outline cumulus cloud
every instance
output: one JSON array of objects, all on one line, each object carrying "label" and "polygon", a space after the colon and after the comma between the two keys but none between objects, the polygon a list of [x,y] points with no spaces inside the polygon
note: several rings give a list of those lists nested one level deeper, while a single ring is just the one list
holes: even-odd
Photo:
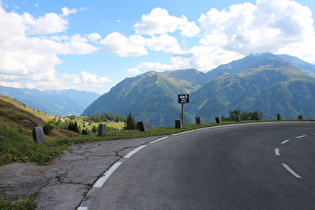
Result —
[{"label": "cumulus cloud", "polygon": [[138,65],[137,64],[137,68],[143,68],[153,70],[170,70],[174,69],[174,66],[165,64],[162,64],[158,62],[144,62],[142,63]]},{"label": "cumulus cloud", "polygon": [[129,69],[126,71],[130,74],[136,74],[140,73],[140,70],[137,68],[131,68],[133,69]]},{"label": "cumulus cloud", "polygon": [[87,73],[86,71],[82,71],[81,73],[81,77],[84,83],[101,84],[112,82],[109,78],[105,77],[99,77],[98,75],[94,74]]},{"label": "cumulus cloud", "polygon": [[73,8],[75,9],[70,9],[66,7],[64,7],[63,9],[62,7],[62,12],[61,16],[66,17],[70,15],[71,14],[75,14],[77,11],[77,9]]},{"label": "cumulus cloud", "polygon": [[[287,0],[257,0],[256,4],[248,3],[232,5],[226,10],[220,11],[214,8],[210,9],[206,14],[201,14],[198,21],[201,31],[197,30],[194,22],[189,22],[185,16],[179,17],[170,16],[166,10],[158,8],[152,10],[150,14],[143,15],[141,21],[134,26],[137,34],[146,34],[151,36],[150,41],[148,46],[150,50],[162,50],[167,54],[171,56],[171,65],[166,69],[177,69],[194,68],[206,72],[220,65],[243,57],[251,53],[256,53],[271,52],[277,54],[289,54],[303,59],[311,63],[315,63],[315,52],[311,50],[309,46],[315,46],[315,37],[312,14],[310,9],[297,3],[298,2]],[[189,50],[185,50],[178,44],[177,39],[165,34],[174,32],[178,29],[188,37],[195,35],[198,31],[200,35],[199,45],[192,46]],[[154,66],[146,65],[142,65],[152,69],[163,69],[158,65]],[[162,34],[166,37],[155,37],[155,34]],[[166,43],[164,46],[159,43]]]},{"label": "cumulus cloud", "polygon": [[34,89],[35,87],[35,85],[31,83],[27,83],[26,82],[25,87],[29,89]]},{"label": "cumulus cloud", "polygon": [[10,82],[0,81],[0,85],[2,86],[16,88],[22,88],[22,84],[17,82]]},{"label": "cumulus cloud", "polygon": [[101,39],[101,38],[100,34],[96,33],[90,33],[92,34],[88,34],[87,36],[89,40],[95,43],[100,39]]},{"label": "cumulus cloud", "polygon": [[211,9],[207,14],[202,14],[199,20],[200,27],[204,33],[203,37],[199,43],[214,48],[220,48],[228,52],[232,51],[242,55],[247,55],[251,53],[258,53],[267,52],[280,53],[288,50],[292,52],[294,51],[299,52],[305,52],[301,54],[293,54],[303,58],[308,50],[305,47],[305,43],[314,44],[314,31],[312,15],[310,9],[301,5],[294,1],[284,0],[275,1],[271,0],[257,0],[255,5],[251,3],[246,3],[237,5],[233,5],[228,10],[219,11],[215,9]]},{"label": "cumulus cloud", "polygon": [[118,32],[114,32],[108,35],[107,35],[105,39],[101,40],[100,43],[106,46],[108,50],[108,51],[116,53],[120,56],[123,57],[131,56],[135,57],[145,55],[149,54],[148,53],[147,49],[145,47],[147,40],[147,39],[139,35],[132,35],[128,37],[126,37]]},{"label": "cumulus cloud", "polygon": [[[36,18],[28,13],[19,14],[13,11],[7,12],[0,6],[0,28],[3,29],[0,34],[0,66],[1,84],[12,87],[21,87],[22,83],[26,87],[33,87],[44,89],[49,87],[54,89],[67,88],[67,82],[56,73],[55,66],[62,62],[57,55],[80,54],[89,54],[95,52],[98,48],[90,44],[89,41],[97,40],[101,37],[96,33],[87,35],[84,37],[79,34],[70,36],[66,35],[59,35],[60,32],[65,32],[68,26],[68,21],[64,18],[72,14],[76,13],[76,9],[62,8],[62,14],[48,13]],[[101,81],[104,81],[104,78],[97,78]]]},{"label": "cumulus cloud", "polygon": [[165,51],[165,53],[175,56],[186,56],[190,54],[188,51],[182,49],[178,42],[178,41],[175,37],[165,34],[158,36],[153,36],[149,38],[145,38],[139,35],[132,35],[128,37],[116,32],[110,34],[104,39],[100,41],[101,44],[107,47],[107,50],[115,53],[122,57],[126,57],[131,56],[135,57],[147,55],[149,54],[149,50],[154,51]]},{"label": "cumulus cloud", "polygon": [[171,33],[176,31],[178,29],[182,30],[182,35],[191,37],[192,36],[196,35],[199,31],[200,30],[198,26],[193,22],[188,22],[187,18],[185,16],[181,16],[180,18],[173,16],[169,15],[168,11],[164,9],[158,8],[156,8],[152,10],[150,14],[144,14],[141,19],[141,20],[140,24],[139,22],[134,25],[135,30],[137,34],[147,34],[152,36],[156,34],[162,34],[171,32]]}]

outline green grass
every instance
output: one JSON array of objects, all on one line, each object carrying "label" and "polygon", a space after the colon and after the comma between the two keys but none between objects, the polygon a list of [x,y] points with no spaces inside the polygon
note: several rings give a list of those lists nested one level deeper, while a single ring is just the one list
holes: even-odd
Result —
[{"label": "green grass", "polygon": [[[205,127],[215,126],[215,123],[205,123],[202,125],[198,125],[190,124],[184,125],[183,129],[175,129],[175,127],[163,127],[150,129],[148,132],[141,132],[137,130],[124,130],[109,132],[104,136],[100,137],[95,135],[88,135],[86,136],[82,135],[57,139],[53,140],[48,140],[44,143],[38,144],[33,141],[25,131],[21,130],[17,132],[9,127],[0,124],[0,165],[9,164],[13,162],[34,162],[41,165],[46,165],[55,158],[62,154],[62,153],[69,145],[80,144],[90,142],[107,141],[125,139],[140,138],[154,136],[163,136],[195,129]],[[230,122],[223,122],[223,124],[230,124]]]},{"label": "green grass", "polygon": [[0,209],[5,210],[32,210],[36,208],[37,206],[37,205],[34,200],[31,199],[21,200],[13,202],[7,201],[1,197],[0,198]]},{"label": "green grass", "polygon": [[60,155],[67,146],[66,144],[61,145],[57,145],[54,143],[50,144],[51,141],[47,141],[47,143],[41,144],[36,144],[33,140],[29,139],[28,134],[21,130],[17,132],[15,130],[11,129],[4,125],[0,125],[0,165],[9,164],[13,162],[25,162],[23,163],[31,162],[35,162],[42,165],[46,164],[54,158]]},{"label": "green grass", "polygon": [[[90,130],[92,130],[93,126],[99,127],[99,124],[104,123],[106,123],[106,126],[109,127],[115,128],[121,130],[125,125],[125,123],[123,122],[116,122],[110,121],[112,122],[95,122],[86,126],[85,128],[86,128]],[[84,128],[83,125],[84,119],[82,118],[76,118],[75,120],[71,120],[72,123],[77,122],[77,125],[81,127],[82,130]]]},{"label": "green grass", "polygon": [[[164,136],[196,129],[200,128],[239,123],[238,122],[232,121],[223,121],[222,124],[212,123],[203,123],[202,125],[190,124],[185,124],[182,129],[175,129],[175,127],[162,127],[149,129],[149,132],[141,132],[137,130],[124,130],[109,132],[104,136],[88,135],[80,135],[52,140],[48,140],[44,143],[40,144],[35,143],[23,130],[17,132],[14,130],[0,124],[0,166],[14,162],[34,162],[41,165],[45,165],[63,153],[66,148],[71,145],[92,142],[107,141],[127,139],[141,138],[155,136]],[[264,120],[260,121],[241,121],[240,123],[261,122],[276,121],[274,120]]]},{"label": "green grass", "polygon": [[29,107],[24,104],[19,102],[14,99],[4,95],[0,95],[0,100],[2,100],[11,104],[17,108],[25,111],[35,115],[39,117],[45,121],[46,122],[51,121],[49,120],[57,119],[57,117],[50,115],[44,113],[33,109]]}]

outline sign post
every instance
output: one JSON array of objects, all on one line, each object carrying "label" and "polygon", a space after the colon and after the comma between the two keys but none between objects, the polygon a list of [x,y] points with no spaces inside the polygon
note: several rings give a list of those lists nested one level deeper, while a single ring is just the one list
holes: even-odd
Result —
[{"label": "sign post", "polygon": [[189,94],[178,94],[178,103],[181,104],[181,111],[180,118],[182,126],[184,125],[184,105],[185,103],[189,103]]}]

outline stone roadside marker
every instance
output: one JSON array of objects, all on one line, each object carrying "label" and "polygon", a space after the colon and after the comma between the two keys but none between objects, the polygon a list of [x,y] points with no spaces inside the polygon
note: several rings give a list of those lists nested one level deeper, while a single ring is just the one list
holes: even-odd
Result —
[{"label": "stone roadside marker", "polygon": [[37,143],[44,143],[45,141],[44,133],[43,128],[44,127],[38,126],[37,126],[33,128],[33,133],[32,131],[34,141]]},{"label": "stone roadside marker", "polygon": [[140,131],[144,132],[148,132],[147,123],[144,121],[140,121],[142,122],[138,122],[138,126]]},{"label": "stone roadside marker", "polygon": [[106,133],[106,124],[99,124],[98,136],[104,136]]}]

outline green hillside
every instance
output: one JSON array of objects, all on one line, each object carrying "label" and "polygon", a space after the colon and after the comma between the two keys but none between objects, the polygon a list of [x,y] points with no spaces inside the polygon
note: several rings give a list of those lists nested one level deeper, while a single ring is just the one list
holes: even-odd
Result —
[{"label": "green hillside", "polygon": [[[83,113],[83,115],[89,115],[106,112],[127,116],[130,111],[137,121],[147,121],[148,124],[155,127],[168,126],[174,125],[174,121],[179,118],[180,110],[177,100],[177,95],[180,93],[185,93],[194,89],[197,89],[200,85],[189,81],[175,80],[173,76],[169,78],[161,73],[151,71],[136,77],[126,79],[114,87],[107,93],[103,95],[89,106]],[[191,118],[189,115],[187,118]]]},{"label": "green hillside", "polygon": [[[26,105],[19,102],[7,96],[0,95],[0,125],[8,127],[11,130],[24,135],[28,138],[32,140],[32,131],[34,126],[44,126],[48,124],[48,122],[57,118],[54,116],[43,113],[26,106]],[[46,135],[45,138],[48,140],[66,137],[69,136],[73,136],[72,131],[71,134],[67,131],[54,129],[50,135]]]},{"label": "green hillside", "polygon": [[[193,69],[162,72],[155,72],[151,71],[133,78],[128,78],[119,83],[108,92],[95,101],[84,111],[83,115],[90,115],[105,112],[127,116],[130,111],[137,121],[146,121],[151,125],[155,127],[166,126],[174,126],[174,120],[179,119],[180,110],[180,106],[177,102],[177,95],[181,93],[190,93],[190,103],[185,106],[185,122],[194,123],[194,117],[202,117],[204,122],[213,122],[216,116],[229,116],[228,110],[232,110],[236,109],[248,112],[256,111],[263,112],[263,119],[276,119],[276,114],[280,113],[284,119],[297,119],[297,116],[301,114],[306,118],[315,118],[314,104],[315,78],[309,75],[315,68],[315,66],[307,63],[295,57],[282,55],[276,55],[269,53],[264,53],[259,55],[250,55],[242,59],[234,61],[228,64],[222,65],[206,74]],[[302,71],[294,65],[301,67]]]},{"label": "green hillside", "polygon": [[275,59],[267,58],[252,66],[252,67],[237,74],[230,74],[226,73],[216,78],[191,94],[191,103],[188,110],[192,115],[204,117],[206,120],[213,121],[215,116],[228,116],[228,110],[238,109],[245,111],[253,111],[258,110],[263,113],[264,119],[276,119],[276,114],[280,113],[285,119],[297,119],[297,116],[301,114],[308,118],[315,118],[315,79],[302,71],[285,62]]}]

